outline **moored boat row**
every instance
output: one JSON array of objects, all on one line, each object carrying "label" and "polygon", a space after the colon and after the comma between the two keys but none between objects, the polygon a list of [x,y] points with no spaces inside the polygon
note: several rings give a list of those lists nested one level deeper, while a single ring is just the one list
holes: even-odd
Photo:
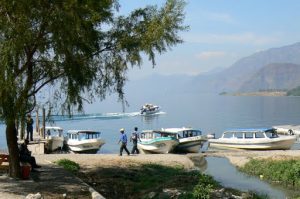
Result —
[{"label": "moored boat row", "polygon": [[[282,135],[278,134],[278,130],[274,128],[239,129],[226,130],[220,138],[211,138],[211,135],[203,135],[201,131],[196,129],[183,127],[181,128],[164,128],[157,130],[145,130],[141,132],[139,141],[137,146],[140,151],[145,154],[154,153],[195,153],[199,152],[205,142],[208,142],[208,146],[211,148],[232,149],[257,150],[285,150],[290,149],[296,140],[296,135]],[[47,136],[44,138],[48,140],[48,147],[52,150],[61,149],[64,143],[66,143],[71,152],[78,153],[96,153],[106,143],[101,137],[101,132],[89,130],[69,130],[66,137],[63,136],[63,129],[59,127],[46,127]]]}]

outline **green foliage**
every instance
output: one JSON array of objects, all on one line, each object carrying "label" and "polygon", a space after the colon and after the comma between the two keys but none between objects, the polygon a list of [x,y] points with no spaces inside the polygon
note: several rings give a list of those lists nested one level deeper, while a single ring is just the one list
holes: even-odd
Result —
[{"label": "green foliage", "polygon": [[193,198],[198,199],[209,199],[211,194],[212,190],[218,186],[218,183],[210,176],[203,174],[202,173],[199,177],[199,181],[197,185],[194,187],[193,192]]},{"label": "green foliage", "polygon": [[60,166],[61,166],[65,169],[73,173],[74,173],[78,172],[80,168],[79,164],[73,161],[66,159],[62,159],[55,162],[55,163]]},{"label": "green foliage", "polygon": [[246,173],[257,176],[263,179],[282,184],[283,185],[298,188],[300,187],[300,160],[282,160],[278,161],[270,160],[257,160],[253,159],[247,163],[241,170]]},{"label": "green foliage", "polygon": [[[57,86],[53,87],[53,98],[47,100],[50,107],[62,98],[63,108],[70,114],[73,106],[82,109],[83,98],[92,101],[95,95],[103,99],[107,93],[117,92],[123,100],[123,87],[126,80],[126,72],[130,66],[141,65],[143,53],[155,64],[155,53],[161,54],[182,41],[178,35],[179,32],[188,29],[183,25],[184,17],[183,10],[185,4],[183,0],[167,0],[162,8],[151,6],[134,10],[127,16],[116,16],[119,5],[117,1],[103,0],[79,1],[67,0],[65,1],[17,1],[1,1],[0,14],[0,100],[0,114],[5,118],[12,112],[20,113],[22,107],[22,113],[32,110],[37,103],[37,93],[50,89],[46,85],[53,84]],[[11,111],[12,107],[16,111]]]},{"label": "green foliage", "polygon": [[300,96],[300,86],[297,87],[288,91],[287,92],[287,96]]},{"label": "green foliage", "polygon": [[[182,41],[179,36],[180,31],[187,30],[187,26],[183,25],[184,19],[184,0],[169,0],[160,8],[150,6],[134,10],[127,16],[121,16],[117,14],[119,5],[117,0],[82,0],[46,1],[24,0],[16,1],[0,0],[0,116],[10,128],[6,133],[9,154],[18,154],[17,141],[15,134],[15,122],[24,120],[25,114],[32,111],[38,105],[50,110],[49,114],[54,111],[64,114],[72,114],[74,110],[83,111],[83,101],[92,102],[95,98],[103,100],[106,95],[114,92],[118,94],[120,100],[124,103],[125,101],[123,88],[126,80],[126,73],[130,66],[141,66],[143,54],[155,65],[155,55],[165,52]],[[11,165],[19,165],[18,158],[14,158]],[[12,172],[21,170],[15,166]]]},{"label": "green foliage", "polygon": [[185,179],[189,177],[192,178],[196,178],[194,177],[199,175],[198,174],[194,172],[186,172],[183,168],[178,166],[174,167],[168,167],[156,164],[146,164],[141,166],[141,168],[143,172],[138,174],[136,179],[139,183],[135,186],[137,190],[142,189],[146,189],[150,187],[161,185],[169,181],[170,181],[170,179],[175,177],[176,179],[180,176],[186,175]]}]

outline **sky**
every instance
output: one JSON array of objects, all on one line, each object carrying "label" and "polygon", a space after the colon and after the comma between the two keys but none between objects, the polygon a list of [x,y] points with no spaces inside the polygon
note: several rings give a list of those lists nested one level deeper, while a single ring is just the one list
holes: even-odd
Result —
[{"label": "sky", "polygon": [[[185,25],[190,26],[189,31],[180,33],[184,43],[174,47],[169,51],[156,57],[156,66],[153,68],[151,63],[145,59],[141,68],[131,69],[128,73],[129,79],[141,79],[154,74],[169,75],[197,75],[209,72],[217,71],[223,68],[229,67],[240,59],[260,51],[292,44],[300,41],[300,25],[299,21],[300,17],[300,0],[186,0],[187,4],[185,8]],[[149,5],[163,5],[165,1],[161,0],[118,0],[121,6],[120,10],[120,14],[126,14],[135,9]]]}]

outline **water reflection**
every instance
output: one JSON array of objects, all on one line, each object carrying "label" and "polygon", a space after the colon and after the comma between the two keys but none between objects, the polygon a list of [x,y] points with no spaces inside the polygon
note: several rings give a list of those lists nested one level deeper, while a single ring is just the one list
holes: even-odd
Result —
[{"label": "water reflection", "polygon": [[159,115],[157,114],[151,114],[153,115],[149,115],[141,116],[143,122],[147,124],[151,124],[156,121],[157,122],[159,118]]},{"label": "water reflection", "polygon": [[230,187],[236,189],[244,191],[254,191],[262,194],[267,195],[271,198],[276,199],[282,199],[288,197],[294,196],[297,192],[292,192],[288,190],[284,190],[282,187],[278,188],[258,179],[258,178],[250,176],[240,172],[225,158],[207,157],[207,168],[205,171],[206,174],[213,176],[216,181],[220,182],[222,186],[226,187]]},{"label": "water reflection", "polygon": [[188,156],[193,162],[195,166],[196,167],[202,172],[204,172],[207,168],[207,162],[206,158],[202,155],[198,154],[194,154],[194,155],[189,154]]}]

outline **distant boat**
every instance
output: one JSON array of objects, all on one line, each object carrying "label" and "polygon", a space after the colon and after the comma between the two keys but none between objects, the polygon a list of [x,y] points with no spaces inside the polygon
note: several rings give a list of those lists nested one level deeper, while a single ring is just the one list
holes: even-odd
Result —
[{"label": "distant boat", "polygon": [[173,133],[175,134],[177,139],[179,140],[179,144],[175,147],[174,151],[177,152],[196,153],[198,153],[203,145],[208,139],[206,135],[202,135],[202,132],[199,130],[194,129],[190,128],[182,127],[184,128],[165,128],[160,131],[165,132]]},{"label": "distant boat", "polygon": [[97,152],[105,142],[100,136],[101,134],[101,132],[94,131],[88,130],[69,130],[67,133],[67,144],[71,151],[75,152],[76,153],[97,153]]},{"label": "distant boat", "polygon": [[138,142],[138,147],[141,151],[143,153],[147,153],[145,154],[152,153],[156,153],[165,154],[171,152],[179,143],[174,133],[170,133],[158,131],[150,130],[145,130],[147,131],[142,131],[140,138],[141,142]]},{"label": "distant boat", "polygon": [[154,114],[160,111],[160,107],[156,105],[150,104],[146,103],[148,104],[143,105],[141,109],[140,110],[140,114],[143,115],[149,115]]},{"label": "distant boat", "polygon": [[295,136],[279,136],[274,128],[267,128],[265,129],[235,129],[224,132],[221,138],[215,139],[209,139],[209,147],[218,148],[240,149],[257,150],[261,150],[290,149],[293,144],[297,141]]}]

